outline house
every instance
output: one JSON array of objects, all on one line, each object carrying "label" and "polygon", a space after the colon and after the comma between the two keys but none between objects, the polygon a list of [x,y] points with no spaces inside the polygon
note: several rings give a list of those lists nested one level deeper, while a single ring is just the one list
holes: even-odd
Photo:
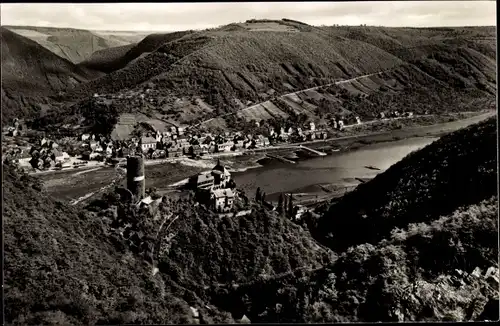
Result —
[{"label": "house", "polygon": [[234,199],[235,196],[233,191],[230,189],[217,189],[212,191],[211,195],[212,207],[216,212],[226,212],[231,210],[233,205]]},{"label": "house", "polygon": [[209,151],[209,146],[205,144],[201,144],[203,145],[200,145],[201,150],[201,154],[207,154]]},{"label": "house", "polygon": [[156,142],[160,142],[162,138],[162,135],[158,130],[155,136],[156,140]]},{"label": "house", "polygon": [[313,132],[309,133],[308,136],[309,140],[315,140],[316,138],[316,134]]},{"label": "house", "polygon": [[237,140],[235,143],[235,148],[238,149],[244,148],[244,141],[242,140]]},{"label": "house", "polygon": [[17,157],[17,161],[20,166],[29,166],[32,159],[32,156],[28,153],[30,152],[23,152]]},{"label": "house", "polygon": [[286,132],[290,135],[293,134],[293,129],[294,128],[290,127],[288,128],[288,132]]},{"label": "house", "polygon": [[94,151],[98,144],[95,140],[91,140],[89,143],[90,149]]},{"label": "house", "polygon": [[177,134],[179,135],[183,135],[184,133],[184,128],[182,127],[178,127],[177,130]]},{"label": "house", "polygon": [[95,153],[90,153],[89,158],[91,160],[98,160],[102,158],[102,154],[101,153],[97,153],[93,152]]},{"label": "house", "polygon": [[89,135],[91,134],[82,134],[81,136],[81,140],[84,141],[89,140],[91,136]]},{"label": "house", "polygon": [[186,147],[190,145],[190,143],[186,136],[179,136],[176,140],[176,144],[180,147]]},{"label": "house", "polygon": [[216,152],[225,152],[230,151],[234,144],[233,142],[223,142],[225,143],[217,144],[216,145]]},{"label": "house", "polygon": [[359,117],[357,116],[355,117],[356,123],[356,124],[360,125],[361,123],[361,121]]},{"label": "house", "polygon": [[142,137],[141,140],[141,149],[145,152],[149,151],[151,149],[155,150],[156,148],[157,143],[155,138],[151,137]]},{"label": "house", "polygon": [[52,149],[50,153],[50,157],[53,161],[57,162],[61,162],[64,161],[64,157],[62,152],[54,148],[55,149]]},{"label": "house", "polygon": [[70,161],[71,157],[70,156],[67,152],[63,151],[62,154],[62,161],[66,161],[64,162]]},{"label": "house", "polygon": [[111,146],[107,146],[106,149],[106,155],[107,155],[111,156],[113,153],[113,147]]},{"label": "house", "polygon": [[339,129],[339,130],[343,130],[344,128],[344,122],[341,120],[340,119],[338,123]]},{"label": "house", "polygon": [[189,154],[193,156],[197,156],[201,154],[201,149],[200,145],[191,145],[189,148]]},{"label": "house", "polygon": [[280,134],[279,138],[284,141],[287,141],[289,139],[289,135],[285,133],[281,133],[283,134]]},{"label": "house", "polygon": [[294,209],[294,216],[293,216],[295,220],[299,220],[301,219],[302,215],[308,211],[307,208],[301,205],[297,205]]},{"label": "house", "polygon": [[180,148],[176,146],[172,146],[166,150],[167,157],[171,158],[172,157],[179,157],[183,155],[183,153],[182,148]]},{"label": "house", "polygon": [[315,131],[316,129],[315,123],[311,121],[309,124],[310,129],[311,131]]},{"label": "house", "polygon": [[104,150],[103,146],[99,143],[98,142],[94,149],[94,152],[103,152]]}]

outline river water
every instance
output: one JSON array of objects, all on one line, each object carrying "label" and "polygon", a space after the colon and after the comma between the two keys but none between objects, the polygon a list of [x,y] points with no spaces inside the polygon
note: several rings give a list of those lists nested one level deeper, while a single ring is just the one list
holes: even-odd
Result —
[{"label": "river water", "polygon": [[[374,144],[365,146],[360,149],[344,152],[338,152],[325,156],[301,160],[294,164],[273,161],[265,166],[241,172],[233,173],[233,177],[238,187],[253,197],[258,186],[270,196],[271,201],[279,192],[305,192],[309,193],[317,191],[317,185],[328,184],[333,184],[341,186],[347,186],[359,184],[358,178],[371,178],[384,171],[410,153],[420,149],[431,143],[438,138],[432,137],[417,137],[401,140]],[[379,170],[368,169],[367,166],[378,168]]]}]

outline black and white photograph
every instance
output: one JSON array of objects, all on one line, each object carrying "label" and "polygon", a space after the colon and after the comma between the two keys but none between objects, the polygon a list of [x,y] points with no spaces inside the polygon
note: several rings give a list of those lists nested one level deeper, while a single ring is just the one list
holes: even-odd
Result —
[{"label": "black and white photograph", "polygon": [[64,325],[283,324],[498,321],[500,308],[499,244],[496,1],[336,1],[254,2],[1,3],[2,271],[3,324],[8,325]]}]

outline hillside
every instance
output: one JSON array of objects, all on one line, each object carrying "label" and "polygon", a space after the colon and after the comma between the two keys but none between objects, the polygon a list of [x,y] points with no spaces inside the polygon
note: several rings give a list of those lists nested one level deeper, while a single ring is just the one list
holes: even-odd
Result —
[{"label": "hillside", "polygon": [[16,33],[32,40],[36,42],[57,55],[70,61],[76,64],[88,59],[92,56],[94,52],[110,48],[123,46],[139,42],[139,41],[148,34],[141,32],[123,32],[101,31],[94,31],[70,28],[37,27],[31,26],[3,26]]},{"label": "hillside", "polygon": [[151,34],[147,36],[138,43],[104,49],[95,52],[86,60],[80,63],[81,66],[108,73],[121,69],[142,55],[143,56],[155,50],[163,44],[170,42],[189,34],[193,32],[189,31],[186,31],[184,32],[178,32],[159,34]]},{"label": "hillside", "polygon": [[337,251],[348,247],[364,243],[374,244],[387,237],[395,227],[404,228],[411,223],[428,223],[443,215],[450,214],[459,207],[471,205],[497,195],[497,138],[496,119],[492,118],[485,121],[443,137],[419,151],[412,153],[369,182],[362,184],[353,192],[344,197],[339,203],[333,205],[319,220],[315,237]]},{"label": "hillside", "polygon": [[395,229],[391,237],[375,245],[363,244],[347,249],[334,264],[312,272],[300,272],[282,277],[242,284],[238,288],[220,287],[211,293],[212,301],[220,308],[231,312],[236,319],[245,314],[254,323],[327,323],[348,322],[469,321],[498,320],[499,275],[498,266],[498,198],[496,196],[427,223],[410,224],[405,229]]},{"label": "hillside", "polygon": [[302,323],[436,321],[498,320],[499,279],[498,260],[498,214],[496,130],[495,119],[490,120],[453,133],[414,153],[346,196],[320,219],[315,234],[320,241],[335,249],[340,258],[319,269],[240,284],[236,287],[221,286],[210,291],[211,300],[221,309],[231,312],[236,319],[244,314],[257,323],[297,322]]},{"label": "hillside", "polygon": [[2,71],[2,123],[13,117],[25,117],[39,112],[44,108],[50,108],[51,96],[56,95],[59,91],[71,89],[77,85],[97,77],[101,74],[75,65],[67,60],[60,57],[33,41],[2,27],[1,31]]},{"label": "hillside", "polygon": [[207,322],[232,322],[231,318],[213,308],[208,311],[203,302],[192,293],[159,274],[152,276],[150,265],[128,248],[125,240],[111,230],[93,213],[69,207],[47,196],[38,180],[18,173],[10,166],[3,165],[3,170],[4,266],[4,279],[5,321],[9,324],[21,325],[34,324],[86,325],[91,324],[160,324],[195,323],[189,306],[197,307]]},{"label": "hillside", "polygon": [[[157,47],[160,42],[154,42],[154,47],[144,50],[123,68],[84,85],[69,93],[69,97],[83,98],[96,92],[119,103],[128,113],[145,109],[155,116],[174,122],[187,124],[209,120],[208,127],[230,127],[246,121],[254,120],[288,118],[294,119],[302,113],[315,120],[328,115],[342,115],[348,118],[358,115],[367,120],[387,108],[398,110],[411,109],[418,112],[459,110],[470,111],[490,106],[494,101],[496,90],[496,63],[494,29],[488,28],[417,29],[372,27],[342,27],[320,28],[289,21],[263,21],[227,25],[221,28],[191,33]],[[138,99],[141,94],[145,96],[145,104]],[[238,112],[233,118],[226,114]],[[349,81],[336,84],[340,79]]]}]

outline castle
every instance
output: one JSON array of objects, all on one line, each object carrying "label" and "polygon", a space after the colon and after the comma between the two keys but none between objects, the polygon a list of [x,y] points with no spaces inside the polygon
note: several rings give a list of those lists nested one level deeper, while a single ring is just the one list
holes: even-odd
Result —
[{"label": "castle", "polygon": [[200,173],[190,178],[189,182],[190,188],[197,192],[197,196],[200,202],[207,203],[215,212],[227,212],[231,210],[234,202],[235,194],[231,186],[231,174],[218,160],[217,165],[210,171]]}]

